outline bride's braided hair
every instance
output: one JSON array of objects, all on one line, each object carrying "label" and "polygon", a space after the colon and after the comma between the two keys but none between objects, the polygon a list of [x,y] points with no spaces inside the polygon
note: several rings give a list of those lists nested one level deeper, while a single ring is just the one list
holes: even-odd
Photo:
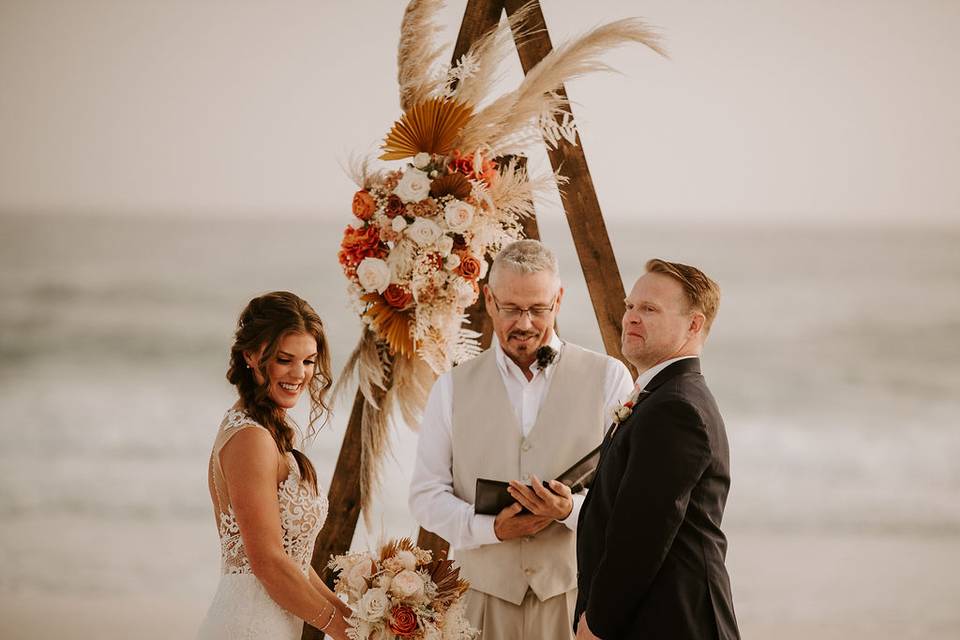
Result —
[{"label": "bride's braided hair", "polygon": [[[321,319],[306,301],[289,292],[272,292],[253,299],[240,314],[226,379],[238,389],[241,407],[247,414],[271,433],[281,453],[292,452],[297,462],[302,478],[316,490],[317,484],[316,471],[307,457],[295,448],[295,433],[288,421],[285,410],[277,406],[268,395],[269,383],[267,364],[276,357],[281,339],[291,333],[305,333],[314,337],[317,344],[317,359],[313,376],[309,381],[310,415],[306,437],[311,437],[316,431],[316,424],[325,422],[329,414],[326,396],[332,384],[329,348]],[[257,368],[266,384],[258,384],[253,370],[246,362],[245,353],[256,353],[263,349]]]}]

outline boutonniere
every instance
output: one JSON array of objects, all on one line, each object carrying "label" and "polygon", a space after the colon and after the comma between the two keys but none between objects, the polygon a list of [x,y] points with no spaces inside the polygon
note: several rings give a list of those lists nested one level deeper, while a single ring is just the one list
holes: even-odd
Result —
[{"label": "boutonniere", "polygon": [[637,388],[634,388],[627,400],[613,411],[613,421],[614,425],[618,425],[627,419],[632,413],[637,404],[650,393]]},{"label": "boutonniere", "polygon": [[539,348],[536,353],[536,360],[538,365],[541,370],[544,369],[555,361],[559,355],[557,351],[548,345],[544,345]]}]

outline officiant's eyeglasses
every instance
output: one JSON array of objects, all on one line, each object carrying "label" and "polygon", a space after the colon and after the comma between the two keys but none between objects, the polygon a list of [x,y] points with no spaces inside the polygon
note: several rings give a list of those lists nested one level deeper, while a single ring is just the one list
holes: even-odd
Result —
[{"label": "officiant's eyeglasses", "polygon": [[550,306],[542,305],[536,305],[526,308],[522,308],[512,305],[501,305],[494,294],[491,291],[491,296],[498,312],[505,320],[512,321],[518,321],[524,314],[528,314],[531,320],[541,320],[546,318],[556,307],[557,298],[555,297],[553,302]]}]

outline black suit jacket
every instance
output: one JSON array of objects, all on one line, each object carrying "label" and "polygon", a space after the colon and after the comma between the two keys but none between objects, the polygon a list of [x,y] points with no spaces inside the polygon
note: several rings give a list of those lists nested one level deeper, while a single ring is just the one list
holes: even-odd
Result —
[{"label": "black suit jacket", "polygon": [[591,630],[602,639],[735,640],[739,638],[728,575],[724,565],[727,543],[720,526],[729,486],[729,454],[726,433],[717,405],[703,378],[697,357],[671,363],[646,386],[647,394],[630,416],[605,438],[596,475],[581,510],[577,531],[578,595],[575,624],[584,610]]}]

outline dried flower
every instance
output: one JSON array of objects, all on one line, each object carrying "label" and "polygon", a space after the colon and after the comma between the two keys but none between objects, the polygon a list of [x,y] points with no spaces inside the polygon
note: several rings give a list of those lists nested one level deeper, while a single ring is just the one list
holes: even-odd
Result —
[{"label": "dried flower", "polygon": [[352,212],[358,218],[365,221],[370,219],[376,210],[376,201],[367,190],[359,190],[354,196],[352,204]]},{"label": "dried flower", "polygon": [[389,626],[391,631],[401,637],[410,637],[416,632],[417,626],[417,619],[415,613],[410,607],[403,605],[399,605],[392,608]]},{"label": "dried flower", "polygon": [[398,309],[404,309],[408,307],[413,300],[413,295],[408,289],[400,285],[393,283],[388,286],[383,293],[384,300],[391,306]]},{"label": "dried flower", "polygon": [[419,169],[423,170],[430,164],[431,160],[431,154],[424,152],[420,152],[414,156],[412,162],[413,166]]},{"label": "dried flower", "polygon": [[465,253],[460,256],[461,260],[460,264],[456,270],[457,273],[467,280],[479,280],[481,269],[481,261],[471,254]]},{"label": "dried flower", "polygon": [[431,220],[421,217],[417,217],[407,231],[408,235],[421,247],[432,245],[442,234],[441,228]]},{"label": "dried flower", "polygon": [[393,193],[406,203],[418,202],[429,196],[430,182],[430,178],[426,173],[417,169],[413,168],[406,171],[395,189]]},{"label": "dried flower", "polygon": [[452,200],[444,207],[444,219],[447,225],[450,230],[459,233],[467,230],[470,226],[472,222],[474,213],[474,207],[460,200]]},{"label": "dried flower", "polygon": [[358,279],[362,287],[367,291],[375,291],[382,293],[385,291],[390,283],[390,268],[384,260],[377,258],[373,258],[367,257],[362,260],[356,270]]}]

